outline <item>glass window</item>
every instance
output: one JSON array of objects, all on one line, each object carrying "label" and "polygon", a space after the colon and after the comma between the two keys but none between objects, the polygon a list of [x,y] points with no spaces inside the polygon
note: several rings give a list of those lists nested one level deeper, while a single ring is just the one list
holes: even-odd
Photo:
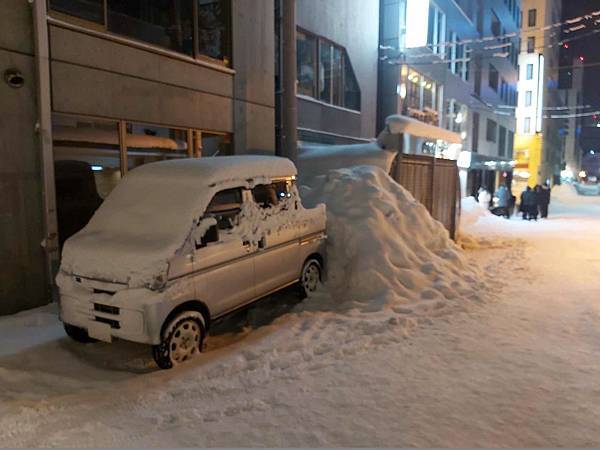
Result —
[{"label": "glass window", "polygon": [[99,120],[53,114],[52,121],[54,156],[56,161],[74,161],[86,163],[93,174],[97,193],[103,200],[113,190],[121,179],[119,138],[117,122]]},{"label": "glass window", "polygon": [[128,36],[192,56],[194,55],[193,36],[193,10],[191,2],[183,0],[107,0],[108,14],[108,31]]},{"label": "glass window", "polygon": [[497,92],[498,91],[499,73],[494,66],[490,64],[489,69],[489,85],[493,90]]},{"label": "glass window", "polygon": [[486,140],[490,142],[496,142],[497,140],[497,124],[494,120],[487,119]]},{"label": "glass window", "polygon": [[526,117],[524,120],[524,133],[530,133],[531,131],[531,119],[530,117]]},{"label": "glass window", "polygon": [[53,143],[55,171],[55,186],[59,243],[61,249],[66,240],[85,226],[102,202],[116,186],[121,178],[118,127],[117,122],[96,120],[72,116],[52,114]]},{"label": "glass window", "polygon": [[319,99],[328,103],[331,103],[332,91],[332,47],[330,43],[322,41],[319,41],[319,84],[320,90],[319,95]]},{"label": "glass window", "polygon": [[49,0],[49,6],[52,10],[69,15],[92,22],[99,24],[104,25],[104,0]]},{"label": "glass window", "polygon": [[527,53],[534,53],[535,49],[535,37],[528,37],[527,40]]},{"label": "glass window", "polygon": [[203,157],[225,156],[233,155],[233,146],[231,134],[219,134],[207,132],[201,132],[202,154]]},{"label": "glass window", "polygon": [[176,158],[184,158],[188,157],[187,144],[187,131],[180,129],[174,129],[156,126],[131,123],[127,123],[126,143],[127,151],[128,169],[131,170],[144,164]]},{"label": "glass window", "polygon": [[344,107],[357,111],[361,111],[361,91],[352,66],[350,60],[346,56],[344,66]]},{"label": "glass window", "polygon": [[501,35],[501,26],[500,21],[498,17],[494,11],[492,11],[491,31],[493,35],[497,37]]},{"label": "glass window", "polygon": [[198,53],[205,56],[224,61],[229,64],[231,57],[231,21],[230,0],[197,0],[198,16]]},{"label": "glass window", "polygon": [[297,39],[297,66],[298,88],[298,93],[304,95],[315,97],[316,91],[316,67],[317,41],[315,37],[306,34],[298,30]]},{"label": "glass window", "polygon": [[532,91],[526,91],[525,96],[525,106],[527,107],[532,105]]},{"label": "glass window", "polygon": [[344,62],[343,53],[342,49],[336,46],[332,47],[333,52],[332,57],[332,94],[333,96],[332,100],[332,104],[339,106],[344,106],[343,102],[344,100],[344,95],[343,78],[344,74],[343,67]]},{"label": "glass window", "polygon": [[526,69],[526,80],[532,80],[533,78],[533,64],[527,64]]},{"label": "glass window", "polygon": [[535,9],[530,9],[528,12],[528,26],[530,27],[534,27],[536,26],[536,22],[537,10]]},{"label": "glass window", "polygon": [[216,217],[218,228],[224,230],[232,229],[236,224],[237,217],[241,211],[242,203],[242,192],[241,188],[234,188],[219,192],[213,197],[206,210],[206,215]]},{"label": "glass window", "polygon": [[472,131],[472,151],[474,152],[478,152],[479,135],[480,119],[480,114],[476,112],[474,114],[473,112]]},{"label": "glass window", "polygon": [[499,127],[499,131],[498,148],[499,156],[504,157],[506,154],[506,128],[502,126]]}]

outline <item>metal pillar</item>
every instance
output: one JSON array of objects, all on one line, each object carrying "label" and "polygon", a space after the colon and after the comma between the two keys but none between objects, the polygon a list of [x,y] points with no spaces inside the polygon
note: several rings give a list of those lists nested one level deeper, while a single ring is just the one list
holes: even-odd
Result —
[{"label": "metal pillar", "polygon": [[[35,130],[38,135],[39,148],[41,165],[44,237],[42,244],[46,253],[46,266],[49,286],[53,286],[53,281],[58,269],[59,258],[57,217],[56,212],[56,198],[51,116],[52,112],[51,99],[51,85],[46,0],[31,0],[34,36],[34,45],[37,81],[37,90],[38,116]],[[56,299],[56,291],[50,288],[51,298]]]},{"label": "metal pillar", "polygon": [[296,46],[296,17],[295,0],[283,0],[283,13],[282,17],[283,53],[281,56],[283,64],[283,82],[282,86],[283,94],[283,155],[295,162],[297,159],[297,121],[298,117],[296,93],[297,73]]}]

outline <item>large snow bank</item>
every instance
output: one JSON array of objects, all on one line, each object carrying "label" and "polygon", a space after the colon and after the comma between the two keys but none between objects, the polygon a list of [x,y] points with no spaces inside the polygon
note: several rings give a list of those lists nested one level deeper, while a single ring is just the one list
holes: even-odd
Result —
[{"label": "large snow bank", "polygon": [[469,196],[461,199],[461,217],[460,221],[462,226],[470,226],[475,224],[481,218],[494,216],[491,212],[483,206],[473,197]]},{"label": "large snow bank", "polygon": [[468,263],[461,251],[450,239],[443,225],[432,218],[424,206],[415,200],[411,194],[387,175],[382,169],[371,166],[358,166],[351,168],[335,170],[313,179],[311,185],[302,187],[303,199],[307,206],[322,202],[327,205],[328,259],[328,276],[327,287],[337,304],[361,305],[370,310],[394,309],[408,314],[416,310],[429,315],[445,308],[447,302],[460,300],[466,297],[476,300],[479,275],[476,268]]}]

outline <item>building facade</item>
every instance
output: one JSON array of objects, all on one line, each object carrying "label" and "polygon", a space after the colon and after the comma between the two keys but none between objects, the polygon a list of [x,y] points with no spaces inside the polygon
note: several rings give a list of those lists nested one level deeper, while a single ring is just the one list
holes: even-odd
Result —
[{"label": "building facade", "polygon": [[379,0],[296,0],[297,34],[297,74],[298,137],[300,145],[343,144],[363,142],[373,138],[381,130],[376,129],[379,33]]},{"label": "building facade", "polygon": [[515,128],[514,109],[517,96],[517,62],[519,31],[520,2],[513,0],[458,1],[442,0],[382,0],[381,25],[380,101],[379,125],[389,114],[397,114],[455,134],[454,138],[430,128],[421,137],[418,132],[405,134],[404,152],[428,154],[458,160],[463,170],[461,174],[463,194],[475,193],[481,185],[492,191],[505,179],[510,182],[512,155]]},{"label": "building facade", "polygon": [[0,117],[0,236],[0,315],[47,303],[59,259],[60,246],[76,225],[63,218],[89,215],[128,170],[149,162],[173,158],[250,153],[275,153],[275,81],[274,0],[252,0],[252,9],[244,1],[220,0],[153,2],[110,0],[56,0],[27,2],[19,0],[3,0],[0,21],[0,70],[4,75],[0,90],[5,107]]},{"label": "building facade", "polygon": [[516,111],[517,119],[517,135],[515,149],[515,158],[517,162],[515,180],[520,187],[529,186],[557,180],[562,169],[562,159],[564,144],[564,137],[562,132],[564,121],[551,117],[563,104],[559,89],[559,62],[561,29],[553,24],[560,23],[562,6],[560,0],[522,0],[523,19],[521,51],[519,57],[519,103]]},{"label": "building facade", "polygon": [[583,117],[579,115],[584,112],[583,91],[583,76],[584,72],[583,61],[577,57],[565,65],[564,76],[560,77],[559,85],[562,104],[566,107],[565,111],[564,128],[561,134],[564,135],[565,142],[561,159],[561,178],[568,180],[575,180],[582,167],[582,149],[580,145],[580,140],[583,124]]}]

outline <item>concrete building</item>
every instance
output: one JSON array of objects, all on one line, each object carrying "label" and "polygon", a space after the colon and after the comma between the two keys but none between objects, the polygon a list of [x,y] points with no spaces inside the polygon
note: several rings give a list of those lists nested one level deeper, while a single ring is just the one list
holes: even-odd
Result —
[{"label": "concrete building", "polygon": [[329,144],[341,144],[361,142],[374,138],[380,130],[376,128],[379,30],[379,0],[296,0],[297,30],[297,60],[298,82],[297,86],[298,118],[298,136],[300,145]]},{"label": "concrete building", "polygon": [[515,149],[515,158],[517,162],[515,181],[520,188],[558,179],[562,166],[562,157],[564,141],[561,130],[564,125],[563,120],[550,118],[551,113],[563,105],[558,88],[559,46],[561,29],[550,25],[560,23],[561,15],[561,0],[522,0],[523,14],[522,43],[519,58],[520,73],[519,84],[519,103],[516,111],[517,119],[517,133]]},{"label": "concrete building", "polygon": [[381,24],[381,44],[383,56],[380,67],[380,108],[379,125],[389,114],[400,114],[407,117],[407,126],[414,120],[433,126],[420,136],[418,132],[405,134],[404,152],[428,154],[451,159],[458,159],[462,169],[462,185],[464,194],[474,193],[482,185],[493,191],[504,175],[510,181],[513,142],[515,128],[514,107],[516,100],[517,64],[520,1],[511,0],[459,1],[443,0],[382,0]]},{"label": "concrete building", "polygon": [[[0,119],[0,315],[48,303],[61,243],[84,222],[125,173],[141,164],[162,159],[254,152],[275,153],[275,79],[274,0],[253,0],[251,9],[246,1],[216,0],[157,2],[110,0],[54,0],[44,1],[1,0],[0,24],[0,96],[4,106]],[[359,135],[372,132],[365,124]]]}]

